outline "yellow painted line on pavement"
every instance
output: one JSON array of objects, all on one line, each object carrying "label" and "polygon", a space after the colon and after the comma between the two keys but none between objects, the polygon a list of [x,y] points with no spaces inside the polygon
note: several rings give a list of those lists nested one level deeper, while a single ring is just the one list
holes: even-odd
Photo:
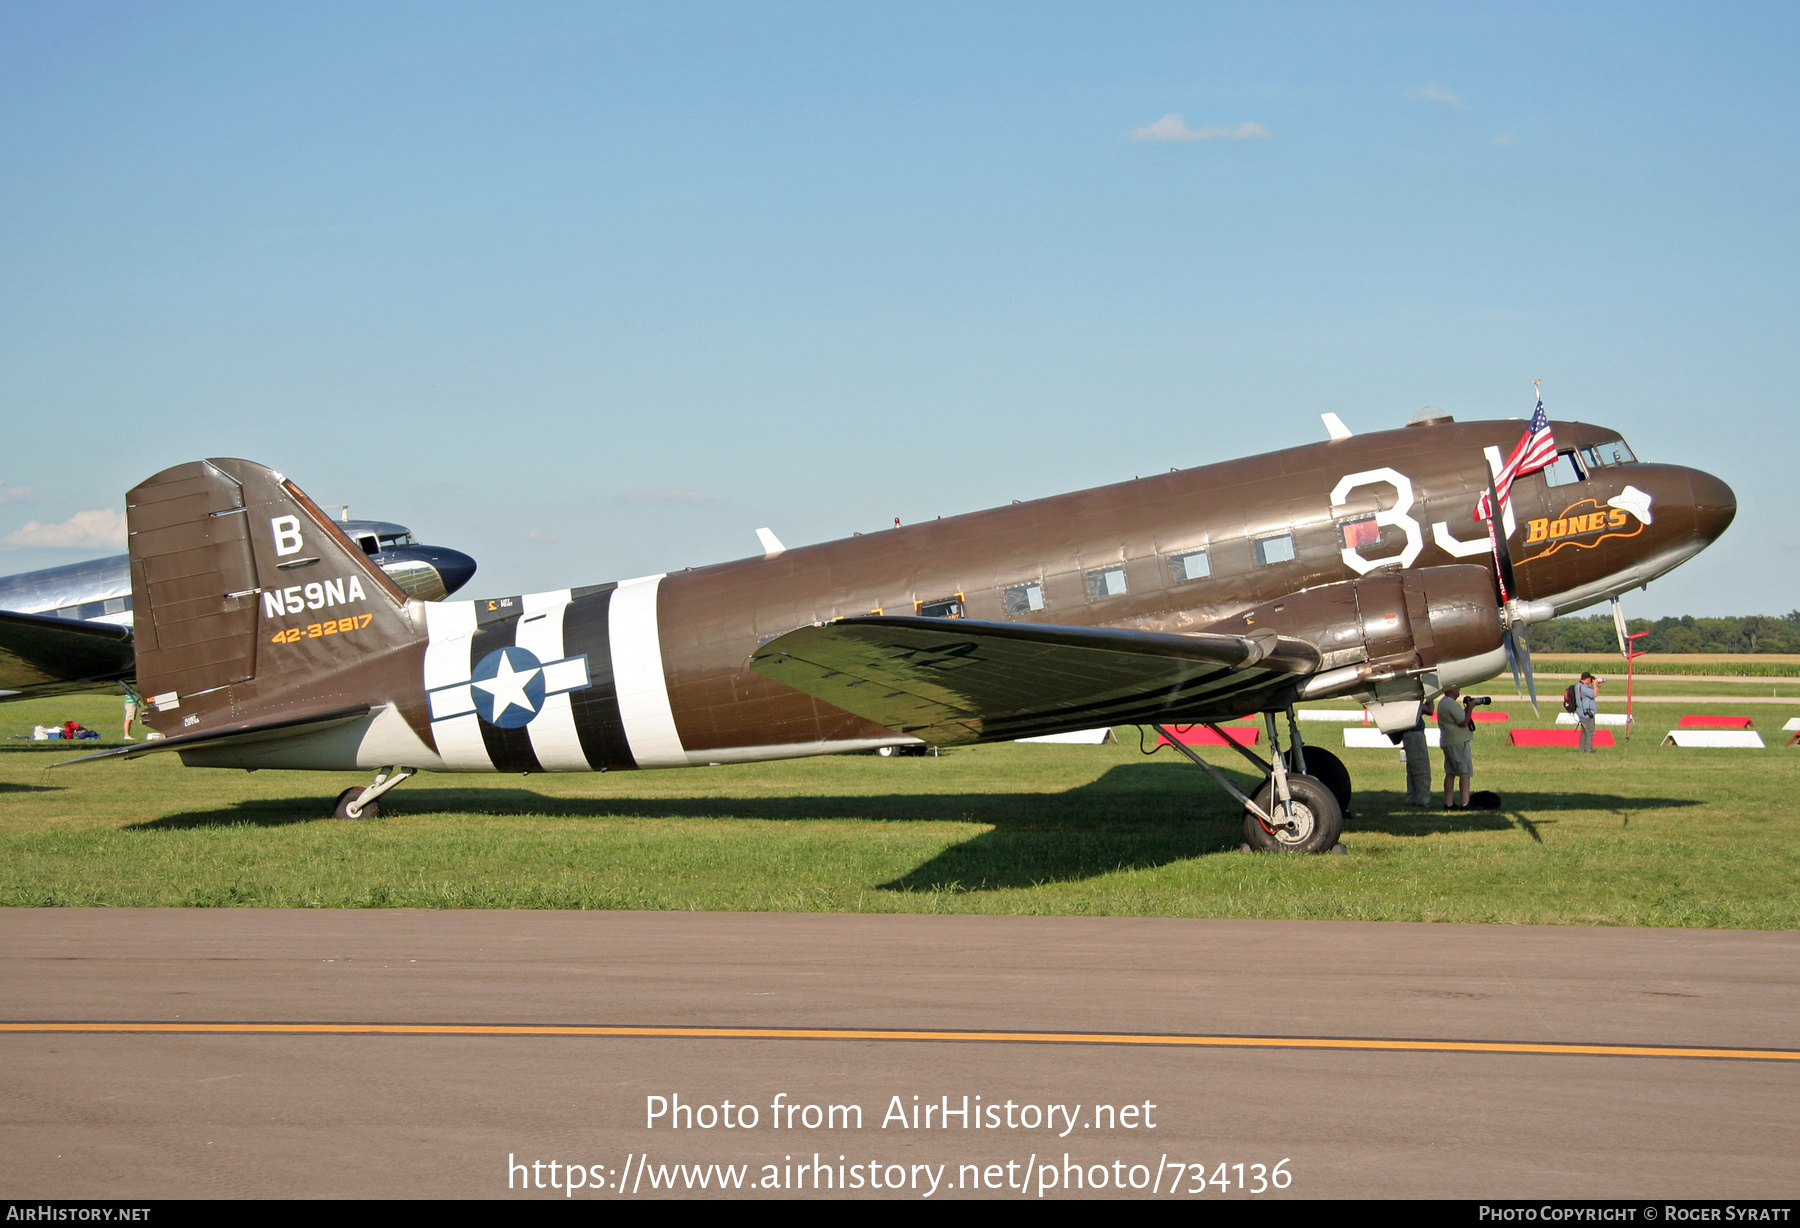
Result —
[{"label": "yellow painted line on pavement", "polygon": [[359,1023],[147,1022],[0,1022],[0,1033],[127,1033],[277,1035],[343,1035],[648,1038],[665,1039],[922,1041],[934,1042],[1074,1044],[1151,1047],[1252,1048],[1686,1058],[1800,1062],[1800,1050],[1379,1038],[1147,1034],[1088,1032],[966,1031],[885,1029]]}]

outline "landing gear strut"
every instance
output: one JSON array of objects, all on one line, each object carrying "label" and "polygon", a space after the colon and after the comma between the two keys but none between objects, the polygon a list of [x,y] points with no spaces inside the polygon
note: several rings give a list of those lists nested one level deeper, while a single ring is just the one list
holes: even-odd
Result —
[{"label": "landing gear strut", "polygon": [[[1245,806],[1244,828],[1246,847],[1257,850],[1311,853],[1338,852],[1344,812],[1332,787],[1306,772],[1308,756],[1291,705],[1287,712],[1291,745],[1285,753],[1280,746],[1274,712],[1264,713],[1273,756],[1267,762],[1229,737],[1216,723],[1204,723],[1227,744],[1254,763],[1266,778],[1254,798],[1158,724],[1153,729]],[[1343,774],[1346,787],[1349,776],[1328,752],[1312,751],[1323,769],[1328,759]]]},{"label": "landing gear strut", "polygon": [[333,818],[340,820],[374,819],[380,816],[378,797],[418,772],[418,768],[391,766],[380,770],[371,786],[346,789],[336,800]]}]

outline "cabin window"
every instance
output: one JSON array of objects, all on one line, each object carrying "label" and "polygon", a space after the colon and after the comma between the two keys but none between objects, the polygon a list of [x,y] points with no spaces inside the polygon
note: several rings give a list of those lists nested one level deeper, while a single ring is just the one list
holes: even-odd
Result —
[{"label": "cabin window", "polygon": [[1291,561],[1296,557],[1293,537],[1290,533],[1261,539],[1255,541],[1255,554],[1258,565],[1268,565]]},{"label": "cabin window", "polygon": [[1004,613],[1009,616],[1018,616],[1040,611],[1045,607],[1041,581],[1031,581],[1002,589]]},{"label": "cabin window", "polygon": [[1210,577],[1210,562],[1208,552],[1203,550],[1171,555],[1168,560],[1170,572],[1171,583],[1178,584]]},{"label": "cabin window", "polygon": [[1580,482],[1586,478],[1577,462],[1574,451],[1559,452],[1555,461],[1543,470],[1547,486],[1556,487]]},{"label": "cabin window", "polygon": [[1086,573],[1086,582],[1088,598],[1092,600],[1126,594],[1127,586],[1123,565],[1119,565],[1090,571]]},{"label": "cabin window", "polygon": [[928,601],[915,602],[915,608],[918,615],[922,617],[958,618],[964,617],[964,601],[962,593],[952,597]]},{"label": "cabin window", "polygon": [[1357,550],[1374,547],[1379,544],[1380,530],[1374,515],[1368,516],[1340,523],[1343,545],[1345,549]]},{"label": "cabin window", "polygon": [[107,614],[117,614],[131,609],[131,600],[129,596],[105,599],[103,611]]},{"label": "cabin window", "polygon": [[53,613],[57,617],[68,619],[79,619],[81,607],[78,605],[73,605],[56,609]]},{"label": "cabin window", "polygon": [[1592,468],[1635,463],[1635,457],[1623,440],[1616,440],[1580,449],[1581,459],[1591,471]]}]

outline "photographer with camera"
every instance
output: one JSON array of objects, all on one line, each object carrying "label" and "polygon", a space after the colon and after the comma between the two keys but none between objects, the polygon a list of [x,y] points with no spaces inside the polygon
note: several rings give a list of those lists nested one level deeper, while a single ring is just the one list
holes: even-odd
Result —
[{"label": "photographer with camera", "polygon": [[[1437,705],[1436,718],[1440,734],[1440,748],[1445,760],[1444,803],[1445,809],[1468,809],[1472,785],[1472,742],[1475,725],[1471,713],[1472,707],[1492,702],[1491,698],[1475,697],[1459,703],[1460,687],[1449,686]],[[1451,798],[1460,777],[1460,800],[1454,803]]]},{"label": "photographer with camera", "polygon": [[1595,727],[1597,722],[1597,701],[1601,680],[1590,672],[1583,672],[1577,685],[1573,688],[1574,708],[1580,730],[1578,753],[1595,753],[1594,742]]}]

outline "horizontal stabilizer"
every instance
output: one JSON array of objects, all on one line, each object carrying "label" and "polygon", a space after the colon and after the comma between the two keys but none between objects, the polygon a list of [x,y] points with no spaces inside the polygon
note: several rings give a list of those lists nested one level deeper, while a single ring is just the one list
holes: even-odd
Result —
[{"label": "horizontal stabilizer", "polygon": [[870,616],[802,627],[766,643],[751,660],[756,672],[893,730],[940,746],[1043,735],[1103,725],[1219,719],[1258,711],[1317,669],[1320,657],[1311,644],[1274,635],[1170,634],[1129,630],[934,618]]},{"label": "horizontal stabilizer", "polygon": [[81,621],[49,615],[0,611],[0,692],[18,692],[6,698],[51,695],[98,687],[132,676],[134,661],[132,629],[110,623]]},{"label": "horizontal stabilizer", "polygon": [[269,740],[306,735],[363,718],[371,711],[371,705],[365,704],[319,713],[291,717],[276,721],[249,722],[139,743],[55,763],[52,768],[110,759],[134,759],[148,754]]}]

